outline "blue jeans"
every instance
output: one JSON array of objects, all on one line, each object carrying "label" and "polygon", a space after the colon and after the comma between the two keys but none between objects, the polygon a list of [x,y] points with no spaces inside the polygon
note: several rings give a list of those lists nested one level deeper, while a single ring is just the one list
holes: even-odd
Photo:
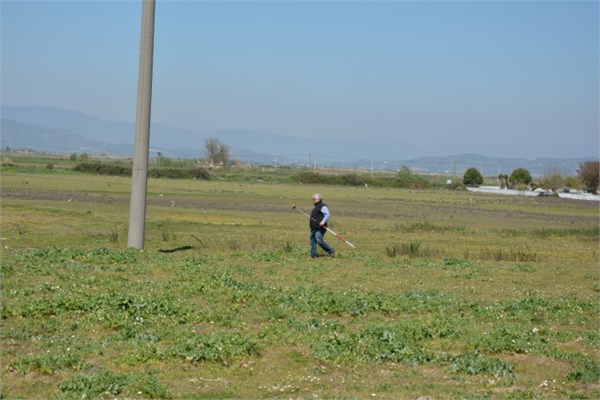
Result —
[{"label": "blue jeans", "polygon": [[318,230],[311,230],[310,238],[311,250],[311,257],[317,257],[317,243],[326,253],[331,254],[334,249],[325,242],[323,237],[326,231],[322,231],[317,229]]}]

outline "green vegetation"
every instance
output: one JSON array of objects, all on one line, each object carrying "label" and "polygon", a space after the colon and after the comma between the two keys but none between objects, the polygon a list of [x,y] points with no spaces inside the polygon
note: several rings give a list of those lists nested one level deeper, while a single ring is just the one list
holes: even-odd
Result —
[{"label": "green vegetation", "polygon": [[433,184],[424,179],[411,174],[410,176],[400,175],[396,178],[392,177],[370,177],[363,175],[359,175],[355,173],[334,175],[311,172],[300,172],[291,176],[291,181],[304,184],[325,185],[358,186],[364,186],[398,188],[431,188]]},{"label": "green vegetation", "polygon": [[412,188],[416,189],[423,188],[428,188],[432,186],[428,181],[423,178],[416,175],[412,172],[408,166],[402,165],[397,175],[397,187],[406,188]]},{"label": "green vegetation", "polygon": [[[190,168],[186,169],[180,168],[167,168],[152,168],[148,170],[148,177],[156,178],[179,179],[210,179],[210,174],[205,168]],[[130,165],[98,163],[82,163],[75,166],[73,170],[78,172],[91,173],[100,175],[121,176],[130,177],[132,172],[132,168]]]},{"label": "green vegetation", "polygon": [[475,167],[470,167],[472,168],[467,169],[463,177],[463,181],[464,185],[469,186],[479,186],[484,183],[483,182],[483,178],[481,174]]},{"label": "green vegetation", "polygon": [[[417,398],[562,399],[599,397],[600,308],[598,203],[557,198],[498,196],[453,190],[420,190],[368,184],[330,186],[291,179],[300,171],[248,171],[237,177],[233,171],[211,171],[211,179],[149,179],[145,250],[126,249],[130,181],[127,177],[74,172],[69,158],[47,165],[2,167],[2,206],[0,334],[2,398]],[[292,203],[308,212],[312,193],[321,192],[334,213],[330,227],[357,246],[354,250],[332,236],[326,236],[337,252],[337,258],[309,259],[307,219],[291,208]]]},{"label": "green vegetation", "polygon": [[533,180],[530,173],[527,169],[523,168],[517,168],[512,172],[510,176],[510,180],[514,185],[521,184],[527,185],[531,184]]}]

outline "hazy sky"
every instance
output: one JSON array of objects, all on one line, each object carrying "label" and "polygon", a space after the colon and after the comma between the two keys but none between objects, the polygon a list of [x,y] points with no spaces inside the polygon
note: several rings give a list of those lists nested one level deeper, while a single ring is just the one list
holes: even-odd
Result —
[{"label": "hazy sky", "polygon": [[[598,153],[599,115],[599,5],[598,1],[564,1],[365,2],[317,1],[219,2],[156,0],[156,13],[152,121],[170,126],[201,131],[220,129],[251,129],[293,136],[338,138],[345,137],[389,137],[419,145],[470,142],[503,143],[508,146],[537,141],[565,144],[576,141],[596,149],[580,156]],[[10,106],[33,105],[67,108],[113,121],[134,122],[135,116],[142,1],[0,1],[1,32],[1,104]]]}]

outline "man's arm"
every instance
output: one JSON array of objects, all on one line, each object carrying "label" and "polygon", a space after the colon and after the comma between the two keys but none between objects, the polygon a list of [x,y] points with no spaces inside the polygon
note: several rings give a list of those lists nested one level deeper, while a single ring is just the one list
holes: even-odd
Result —
[{"label": "man's arm", "polygon": [[324,217],[322,221],[321,221],[319,225],[322,226],[326,225],[326,224],[330,217],[330,213],[327,206],[323,206],[321,209],[322,214],[323,212]]}]

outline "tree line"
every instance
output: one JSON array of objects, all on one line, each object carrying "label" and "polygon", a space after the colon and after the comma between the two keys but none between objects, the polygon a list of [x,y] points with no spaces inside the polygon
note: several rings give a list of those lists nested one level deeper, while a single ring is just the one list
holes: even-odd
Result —
[{"label": "tree line", "polygon": [[[577,177],[570,176],[558,166],[550,167],[541,179],[535,182],[527,168],[516,168],[510,175],[501,173],[497,176],[500,187],[505,188],[524,190],[533,190],[537,188],[543,188],[555,192],[563,190],[586,190],[593,193],[597,193],[600,183],[599,173],[600,167],[600,161],[588,161],[580,163],[576,171]],[[412,188],[418,189],[436,186],[428,180],[416,174],[407,165],[402,165],[394,178],[374,177],[369,178],[356,174],[347,174],[334,176],[312,172],[302,172],[291,176],[292,181],[315,184],[330,184],[356,186],[370,186]],[[150,168],[148,177],[179,179],[211,179],[209,172],[199,164],[189,161],[177,168],[176,163],[165,157],[161,159],[163,168]],[[213,137],[205,138],[204,147],[204,166],[218,166],[226,168],[232,166],[231,147]],[[75,167],[76,171],[110,175],[131,176],[131,166],[91,163],[90,156],[85,153],[78,155],[74,152],[70,157],[71,162],[78,160],[82,163]],[[473,187],[483,185],[484,179],[478,168],[472,167],[466,170],[463,176],[462,185]],[[451,187],[459,188],[461,184],[454,183]]]},{"label": "tree line", "polygon": [[[567,176],[565,172],[559,167],[550,167],[538,182],[534,182],[533,178],[528,170],[524,168],[516,168],[510,175],[506,174],[499,174],[497,178],[502,189],[506,188],[523,190],[528,189],[530,190],[538,187],[550,190],[555,193],[560,190],[569,189],[580,190],[585,189],[593,193],[597,192],[600,185],[600,161],[587,161],[581,163],[576,171],[577,177]],[[483,175],[474,167],[467,169],[463,177],[463,181],[464,185],[474,187],[479,186],[483,184]]]}]

